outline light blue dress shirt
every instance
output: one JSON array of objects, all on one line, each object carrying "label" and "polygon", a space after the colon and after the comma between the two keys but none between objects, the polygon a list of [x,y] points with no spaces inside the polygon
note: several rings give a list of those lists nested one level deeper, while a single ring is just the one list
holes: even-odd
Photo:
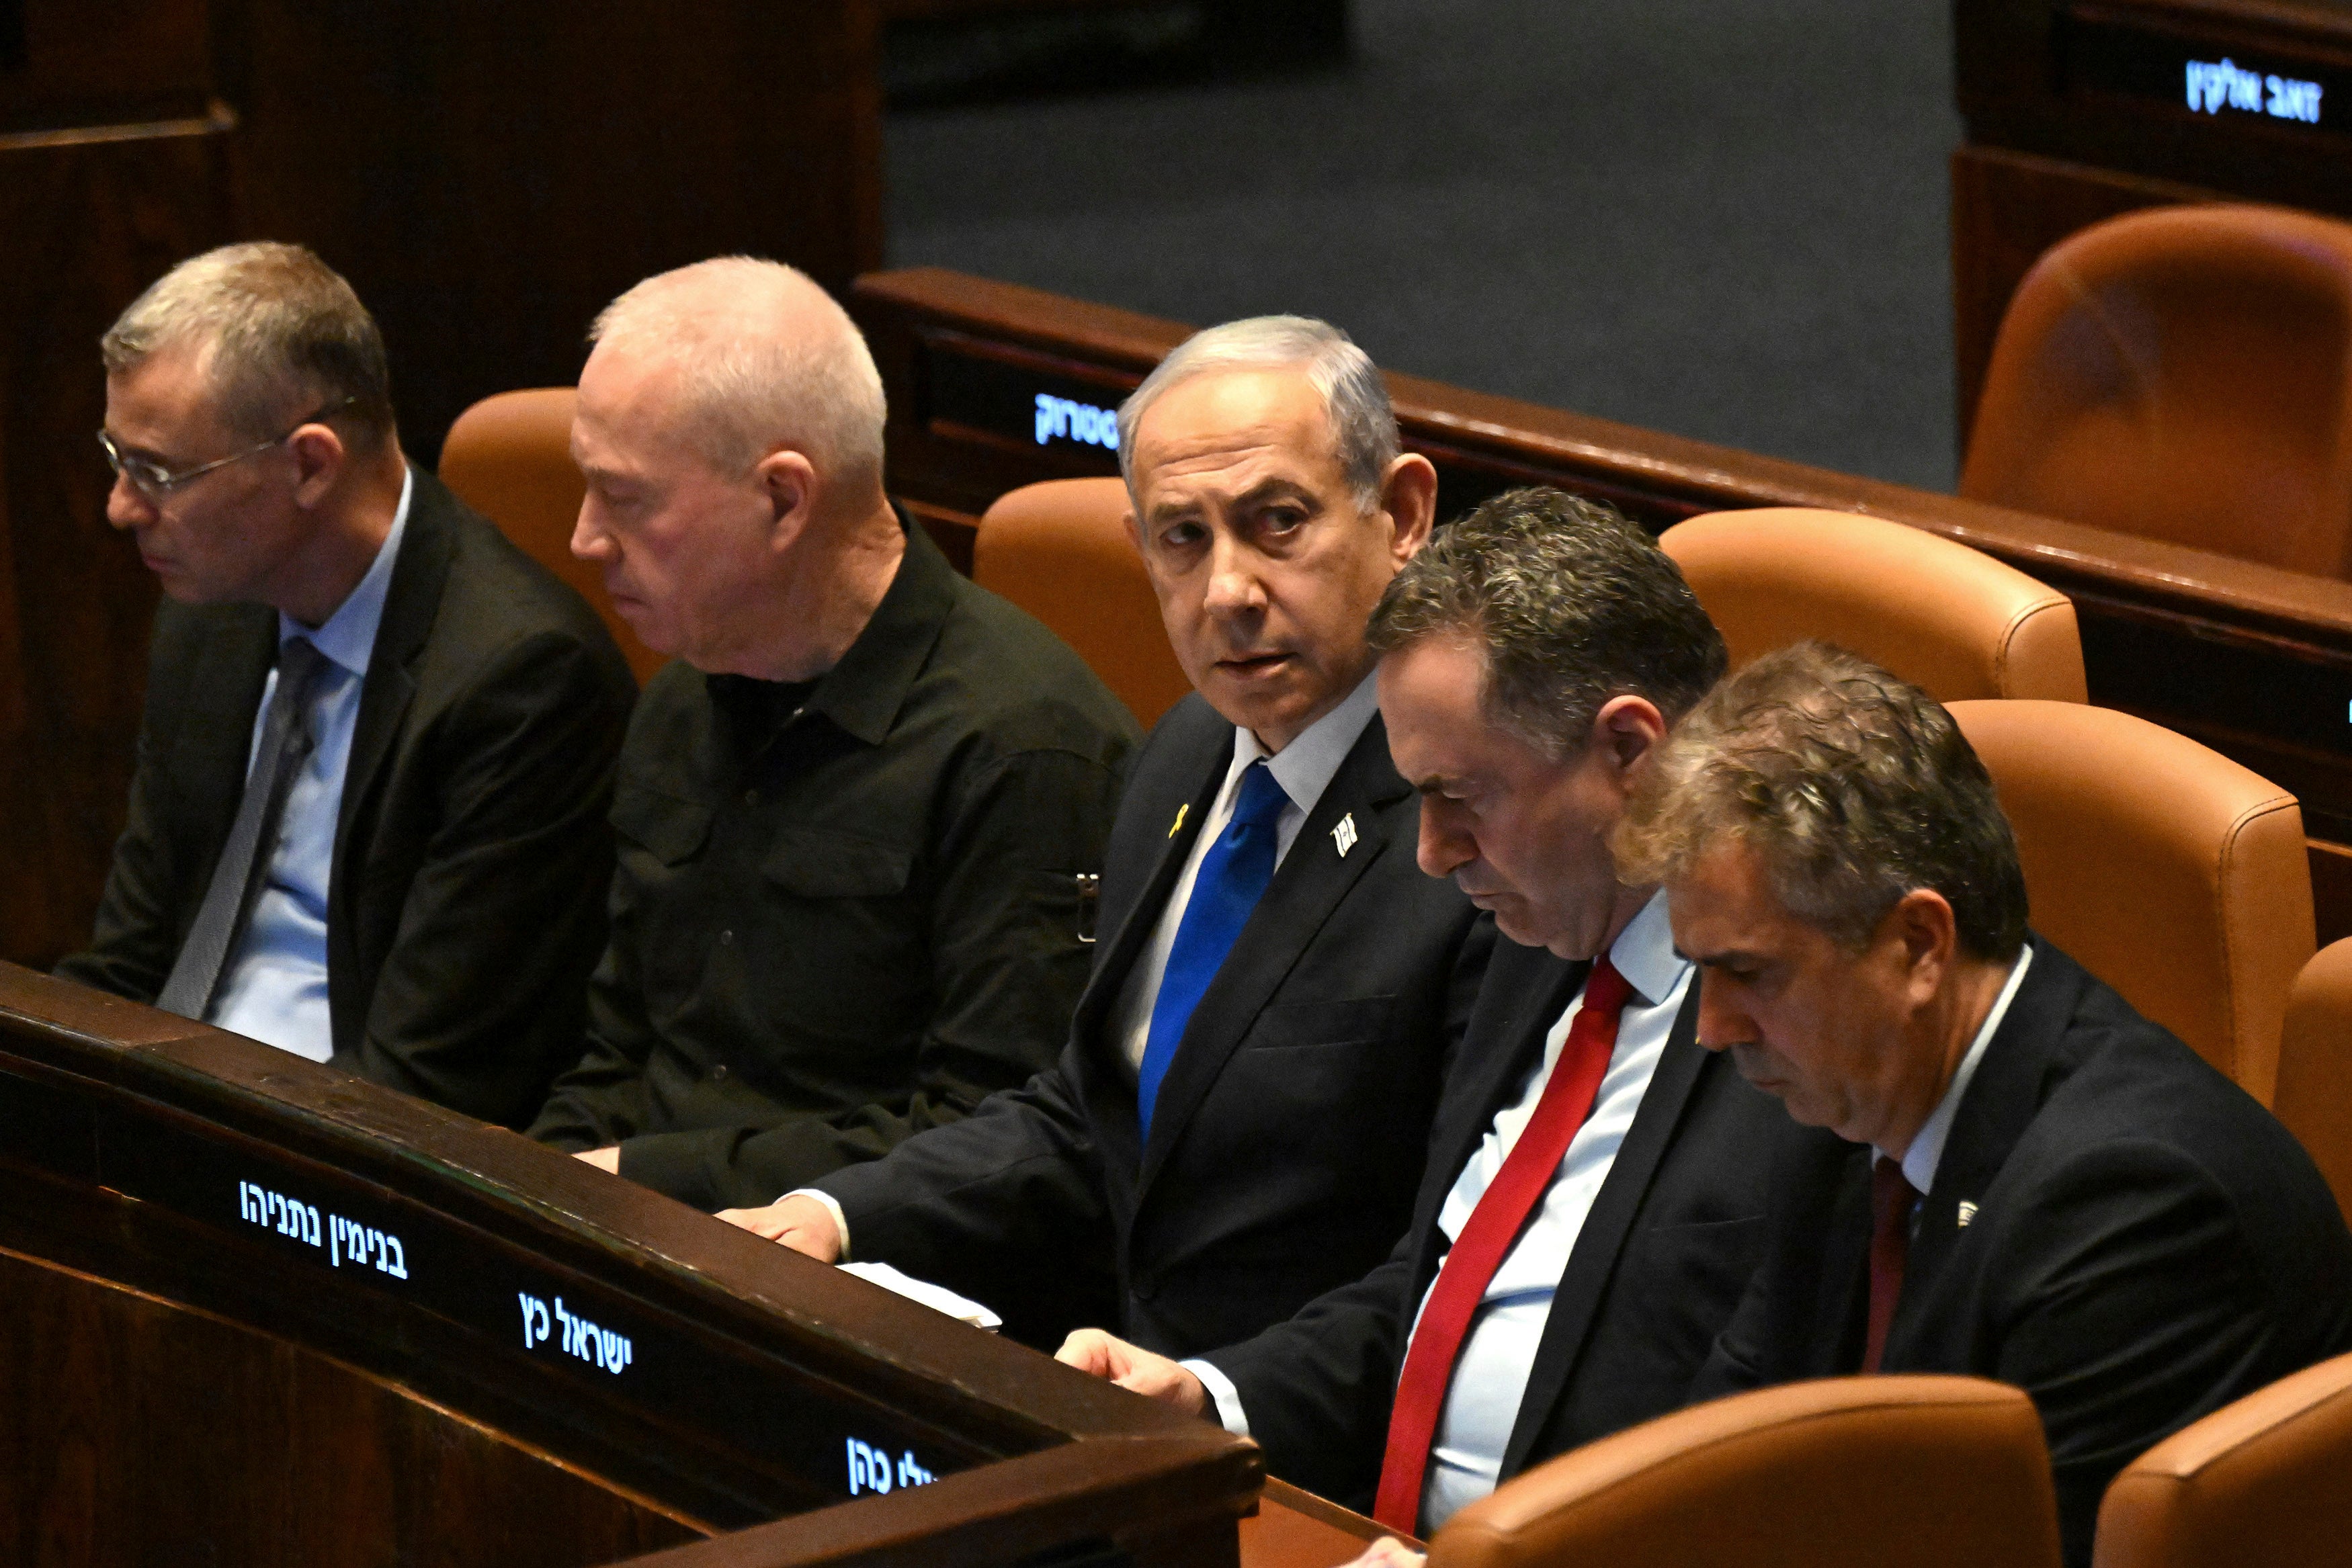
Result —
[{"label": "light blue dress shirt", "polygon": [[[388,536],[360,583],[323,624],[311,630],[279,613],[278,642],[305,636],[327,660],[316,682],[306,716],[316,743],[289,791],[264,882],[239,944],[226,963],[206,1021],[320,1062],[333,1054],[326,961],[328,901],[340,810],[362,693],[413,495],[413,473],[406,477]],[[248,768],[276,689],[278,672],[273,668],[265,684],[254,720]]]}]

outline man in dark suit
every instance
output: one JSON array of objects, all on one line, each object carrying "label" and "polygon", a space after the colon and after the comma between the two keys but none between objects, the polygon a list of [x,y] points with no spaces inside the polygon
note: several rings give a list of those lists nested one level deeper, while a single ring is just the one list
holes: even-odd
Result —
[{"label": "man in dark suit", "polygon": [[1446,1089],[1412,1224],[1382,1266],[1264,1333],[1177,1366],[1097,1334],[1075,1335],[1063,1356],[1181,1406],[1216,1414],[1260,1443],[1275,1473],[1412,1531],[1429,1529],[1534,1461],[1678,1407],[1747,1283],[1761,1239],[1765,1158],[1784,1123],[1777,1106],[1696,1042],[1696,997],[1655,886],[1621,883],[1608,838],[1665,728],[1721,674],[1724,647],[1670,559],[1622,517],[1551,490],[1502,496],[1452,526],[1392,582],[1372,620],[1382,710],[1397,767],[1422,794],[1421,865],[1494,911],[1503,936]]},{"label": "man in dark suit", "polygon": [[[1409,1212],[1443,1062],[1465,1023],[1492,935],[1465,898],[1413,869],[1413,792],[1389,763],[1362,629],[1381,588],[1428,537],[1435,477],[1425,459],[1401,452],[1383,383],[1362,352],[1324,323],[1274,317],[1211,329],[1176,350],[1122,408],[1120,448],[1134,506],[1132,525],[1177,654],[1198,690],[1162,720],[1134,763],[1104,864],[1098,958],[1059,1063],[966,1118],[736,1219],[816,1256],[885,1261],[976,1297],[1043,1343],[1079,1322],[1112,1320],[1143,1344],[1181,1354],[1250,1334],[1383,1257]],[[1108,1302],[1087,1284],[1106,1274],[1114,1281]]]},{"label": "man in dark suit", "polygon": [[2034,1398],[2050,1445],[2066,1561],[2087,1565],[2099,1501],[2112,1476],[2158,1440],[2240,1396],[2352,1345],[2352,1241],[2328,1188],[2292,1136],[2252,1100],[2028,926],[2013,839],[1983,768],[1948,716],[1923,694],[1849,654],[1808,643],[1757,662],[1693,712],[1635,803],[1622,848],[1667,888],[1676,938],[1705,975],[1698,1038],[1783,1102],[1795,1123],[1773,1175],[1767,1259],[1697,1387],[1701,1397],[1788,1380],[1864,1372],[1970,1374],[2018,1385]]},{"label": "man in dark suit", "polygon": [[137,772],[90,948],[59,965],[60,975],[209,1021],[486,1119],[517,1124],[529,1117],[579,1034],[584,978],[599,946],[612,845],[604,819],[635,683],[594,613],[401,454],[376,326],[343,280],[299,246],[247,244],[184,262],[131,305],[107,336],[107,451],[118,476],[107,508],[162,580]]}]

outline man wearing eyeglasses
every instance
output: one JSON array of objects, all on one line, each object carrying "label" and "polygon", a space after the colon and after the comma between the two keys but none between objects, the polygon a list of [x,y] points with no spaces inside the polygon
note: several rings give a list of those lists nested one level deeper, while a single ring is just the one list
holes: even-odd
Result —
[{"label": "man wearing eyeglasses", "polygon": [[107,519],[131,537],[166,596],[155,621],[137,769],[90,948],[58,966],[62,976],[214,1024],[494,1122],[527,1121],[578,1039],[613,852],[604,819],[635,683],[595,613],[401,453],[377,326],[344,280],[299,246],[249,243],[184,261],[132,303],[103,339],[108,415],[99,440],[115,475]]}]

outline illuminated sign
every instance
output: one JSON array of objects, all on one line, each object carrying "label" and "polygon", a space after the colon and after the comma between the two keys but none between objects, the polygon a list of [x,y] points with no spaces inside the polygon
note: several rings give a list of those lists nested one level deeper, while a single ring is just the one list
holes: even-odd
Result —
[{"label": "illuminated sign", "polygon": [[1045,445],[1055,439],[1067,439],[1116,451],[1118,444],[1117,411],[1042,392],[1035,396],[1034,438],[1037,444]]},{"label": "illuminated sign", "polygon": [[911,1451],[902,1452],[895,1463],[887,1450],[869,1445],[854,1437],[846,1439],[848,1494],[853,1498],[865,1493],[883,1494],[899,1489],[929,1483],[937,1477],[922,1466]]},{"label": "illuminated sign", "polygon": [[2291,45],[2269,58],[2256,58],[2241,47],[2223,56],[2214,43],[2135,23],[2062,16],[2054,33],[2060,79],[2067,92],[2126,98],[2162,113],[2218,126],[2270,127],[2344,134],[2345,115],[2326,116],[2326,106],[2352,89],[2352,77],[2322,60],[2299,58]]},{"label": "illuminated sign", "polygon": [[403,1280],[408,1279],[404,1248],[399,1237],[330,1213],[322,1228],[319,1208],[284,1194],[268,1191],[256,1183],[240,1181],[237,1189],[240,1218],[328,1252],[331,1267],[373,1265],[380,1271]]},{"label": "illuminated sign", "polygon": [[2187,106],[2192,110],[2216,115],[2227,109],[2317,125],[2320,121],[2323,88],[2319,83],[2242,69],[2227,57],[2216,62],[2190,60],[2185,66]]}]

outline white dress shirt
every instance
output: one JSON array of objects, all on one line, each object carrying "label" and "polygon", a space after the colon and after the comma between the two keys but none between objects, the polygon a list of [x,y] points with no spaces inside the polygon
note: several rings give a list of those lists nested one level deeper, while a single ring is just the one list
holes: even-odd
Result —
[{"label": "white dress shirt", "polygon": [[[1211,805],[1159,921],[1124,983],[1110,1017],[1110,1028],[1130,1066],[1139,1069],[1149,1040],[1151,1016],[1169,957],[1202,860],[1231,820],[1244,772],[1262,758],[1287,799],[1276,820],[1276,868],[1288,853],[1305,822],[1378,709],[1376,678],[1369,674],[1341,703],[1315,721],[1278,752],[1269,754],[1251,729],[1236,726],[1234,755],[1223,781]],[[841,1240],[837,1261],[848,1261],[850,1239],[845,1217],[833,1196],[812,1186],[783,1195],[813,1198],[827,1208]]]},{"label": "white dress shirt", "polygon": [[[413,495],[413,474],[406,476],[390,531],[361,581],[324,623],[312,630],[279,613],[278,643],[305,636],[325,658],[310,696],[306,722],[316,743],[289,789],[263,884],[236,948],[226,963],[206,1021],[312,1060],[325,1062],[333,1053],[327,972],[327,906],[341,803],[363,684]],[[249,771],[279,677],[274,667],[266,680],[254,721],[248,758]]]},{"label": "white dress shirt", "polygon": [[[1489,1282],[1455,1363],[1424,1479],[1423,1520],[1433,1530],[1461,1507],[1493,1490],[1559,1282],[1588,1215],[1636,1115],[1687,991],[1694,967],[1675,951],[1664,894],[1654,895],[1610,947],[1611,961],[1633,989],[1621,1016],[1617,1040],[1591,1113],[1571,1140],[1550,1187]],[[1582,1005],[1581,990],[1548,1032],[1541,1059],[1515,1101],[1501,1110],[1455,1181],[1439,1212],[1438,1225],[1450,1242],[1458,1236],[1533,1115]],[[1206,1360],[1182,1363],[1202,1379],[1227,1429],[1247,1436],[1247,1416],[1232,1381]]]},{"label": "white dress shirt", "polygon": [[[2032,956],[2031,946],[2022,948],[1991,1009],[1977,1032],[1933,1113],[1908,1146],[1901,1164],[1906,1181],[1922,1197],[1931,1190],[1954,1117],[1991,1038],[1996,1033],[2021,984]],[[1874,1157],[1884,1157],[1884,1152],[1874,1147]]]}]

